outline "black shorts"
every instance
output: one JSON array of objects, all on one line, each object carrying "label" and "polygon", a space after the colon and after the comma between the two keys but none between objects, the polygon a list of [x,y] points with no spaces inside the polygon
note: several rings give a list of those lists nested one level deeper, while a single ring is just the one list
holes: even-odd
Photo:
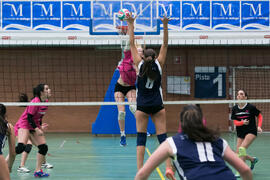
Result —
[{"label": "black shorts", "polygon": [[37,131],[34,130],[29,130],[30,133],[33,134]]},{"label": "black shorts", "polygon": [[134,86],[123,86],[117,82],[115,86],[114,92],[120,92],[124,94],[125,97],[126,95],[129,91],[134,89],[135,91],[136,89],[136,87]]},{"label": "black shorts", "polygon": [[257,136],[257,131],[255,128],[254,130],[244,131],[237,131],[237,137],[243,139],[244,139],[247,134],[252,134],[256,136]]},{"label": "black shorts", "polygon": [[154,114],[158,112],[163,109],[164,109],[164,106],[163,105],[160,105],[156,106],[137,106],[137,110],[138,110],[150,115],[150,114]]}]

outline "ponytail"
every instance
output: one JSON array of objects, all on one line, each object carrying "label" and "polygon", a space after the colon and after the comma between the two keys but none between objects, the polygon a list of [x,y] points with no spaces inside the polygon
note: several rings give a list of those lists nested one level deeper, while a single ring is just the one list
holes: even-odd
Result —
[{"label": "ponytail", "polygon": [[[37,86],[33,88],[33,98],[38,97],[40,98],[41,92],[44,91],[45,84],[41,84],[37,85]],[[29,102],[29,100],[27,94],[24,93],[20,93],[19,98],[19,102]],[[23,107],[25,107],[24,105]]]},{"label": "ponytail", "polygon": [[155,60],[151,60],[149,61],[145,61],[142,66],[142,70],[139,75],[141,77],[143,77],[145,75],[149,78],[154,81],[155,80],[157,79],[157,74],[154,70],[152,66],[152,64],[154,61]]},{"label": "ponytail", "polygon": [[152,65],[155,61],[156,55],[155,51],[152,49],[145,49],[143,53],[144,55],[144,62],[142,66],[142,72],[141,70],[139,76],[142,77],[145,75],[152,80],[156,80],[158,76],[155,69]]}]

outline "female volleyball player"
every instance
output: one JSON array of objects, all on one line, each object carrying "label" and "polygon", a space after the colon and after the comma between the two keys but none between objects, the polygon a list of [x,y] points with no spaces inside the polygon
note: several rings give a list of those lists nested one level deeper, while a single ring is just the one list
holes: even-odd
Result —
[{"label": "female volleyball player", "polygon": [[[31,171],[25,166],[28,156],[32,149],[32,143],[30,139],[28,139],[24,152],[22,153],[20,165],[17,170],[19,172],[24,173],[28,173]],[[45,158],[45,162],[42,163],[41,167],[49,169],[53,168],[53,165],[47,162],[46,161],[46,156]],[[19,98],[20,100],[20,102],[28,102],[28,98],[26,94],[22,93]],[[42,123],[41,121],[41,129],[44,131],[46,131],[48,127],[48,124],[46,123]],[[16,123],[15,128],[14,127],[16,134],[18,133],[18,129],[19,123]],[[48,98],[52,97],[51,96],[51,89],[48,89]],[[49,107],[45,106],[43,108],[45,109]],[[48,99],[45,101],[48,102]],[[37,146],[36,144],[33,145]],[[42,122],[42,119],[41,120]]]},{"label": "female volleyball player", "polygon": [[[7,180],[11,179],[9,173],[11,172],[14,160],[15,160],[16,153],[15,152],[15,139],[14,130],[12,124],[7,122],[6,117],[6,107],[2,104],[0,104],[0,179]],[[9,157],[6,163],[2,150],[4,147],[6,139],[8,139],[9,149]]]},{"label": "female volleyball player", "polygon": [[[251,164],[250,168],[253,169],[258,160],[256,157],[252,157],[248,155],[247,156],[246,149],[250,146],[257,136],[257,131],[262,133],[262,124],[263,118],[259,110],[253,105],[249,103],[238,103],[240,104],[234,106],[232,109],[231,120],[233,120],[236,127],[237,135],[237,152],[240,158],[245,161],[246,160],[250,160]],[[237,93],[237,100],[246,100],[248,97],[247,93],[243,90],[239,90]],[[256,116],[258,120],[258,126],[257,128],[256,121]]]},{"label": "female volleyball player", "polygon": [[[37,158],[37,162],[35,171],[34,176],[37,177],[46,177],[50,175],[48,174],[43,172],[41,168],[42,163],[45,161],[45,155],[47,154],[48,148],[44,134],[44,133],[41,126],[42,117],[45,115],[47,108],[46,106],[27,106],[24,112],[21,116],[16,125],[17,125],[18,129],[18,143],[16,147],[16,154],[20,154],[25,151],[26,145],[28,140],[30,139],[33,143],[37,145],[38,149]],[[33,93],[34,97],[31,101],[31,103],[37,103],[44,102],[48,99],[49,95],[49,86],[45,84],[39,84],[38,86],[33,89]]]},{"label": "female volleyball player", "polygon": [[[164,30],[163,37],[163,43],[160,49],[159,57],[156,57],[156,52],[152,49],[145,49],[143,53],[143,59],[139,54],[137,49],[135,45],[134,34],[134,22],[135,18],[131,16],[127,19],[128,27],[128,31],[130,38],[130,47],[133,59],[135,64],[138,68],[139,73],[137,79],[137,110],[135,115],[136,119],[137,135],[137,165],[138,171],[143,165],[147,135],[147,129],[148,119],[150,115],[155,125],[156,132],[159,143],[161,143],[166,140],[167,136],[166,131],[166,117],[165,110],[163,104],[161,88],[161,80],[162,68],[165,63],[167,51],[168,43],[168,23],[169,19],[166,17],[162,18],[163,26]],[[170,159],[166,162],[166,176],[171,179],[174,179],[174,173],[172,170]]]},{"label": "female volleyball player", "polygon": [[[136,89],[135,85],[137,73],[136,68],[133,61],[129,45],[129,40],[127,40],[123,42],[125,42],[125,47],[121,50],[123,50],[124,57],[120,62],[118,66],[118,67],[120,74],[119,78],[116,83],[114,91],[114,95],[116,102],[123,102],[125,101],[125,97],[127,98],[128,102],[136,102]],[[121,138],[120,141],[120,145],[122,146],[126,146],[125,123],[125,115],[126,117],[125,105],[117,105],[118,111],[118,121],[120,129]],[[136,105],[129,105],[129,109],[134,115],[136,111]],[[138,46],[137,48],[138,52],[142,55],[142,48]],[[121,32],[125,34],[127,33],[123,32]]]},{"label": "female volleyball player", "polygon": [[183,132],[169,138],[159,146],[157,150],[152,154],[143,167],[140,169],[135,178],[137,180],[145,180],[157,166],[169,157],[174,158],[174,165],[181,179],[206,180],[235,180],[236,178],[229,167],[226,165],[225,160],[231,165],[239,171],[243,179],[244,180],[252,180],[252,174],[250,169],[231,149],[225,140],[219,137],[219,133],[205,127],[202,122],[202,113],[199,108],[193,105],[186,105],[183,109],[180,115],[180,119]]}]

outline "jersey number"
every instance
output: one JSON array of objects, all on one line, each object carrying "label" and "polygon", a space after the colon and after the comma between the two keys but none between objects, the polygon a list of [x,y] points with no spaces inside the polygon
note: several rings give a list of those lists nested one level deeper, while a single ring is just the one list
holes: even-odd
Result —
[{"label": "jersey number", "polygon": [[147,81],[145,87],[148,89],[152,89],[154,84],[154,80],[152,80],[149,78],[147,78]]},{"label": "jersey number", "polygon": [[207,142],[204,143],[200,142],[196,142],[197,149],[200,161],[202,162],[211,161],[215,161],[213,153],[213,149],[211,143]]}]

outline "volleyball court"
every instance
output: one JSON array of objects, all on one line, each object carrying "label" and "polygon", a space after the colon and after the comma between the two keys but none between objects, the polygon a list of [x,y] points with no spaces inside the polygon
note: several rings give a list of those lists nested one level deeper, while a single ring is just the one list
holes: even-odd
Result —
[{"label": "volleyball court", "polygon": [[[101,43],[93,45],[85,45],[84,41],[72,45],[62,44],[31,45],[30,47],[26,44],[2,45],[1,52],[0,101],[8,107],[9,121],[15,123],[23,109],[19,106],[30,105],[26,103],[18,103],[18,94],[24,92],[31,96],[33,87],[39,83],[44,82],[51,86],[53,96],[48,104],[49,110],[44,120],[50,124],[49,132],[90,132],[99,137],[82,134],[78,135],[71,134],[48,134],[48,143],[51,148],[48,158],[59,170],[52,170],[52,177],[65,179],[78,177],[82,179],[108,177],[108,179],[132,179],[136,172],[135,139],[132,135],[125,150],[119,146],[119,127],[117,123],[117,110],[114,95],[114,86],[119,75],[116,70],[117,64],[122,59],[121,49],[124,45],[122,40],[128,39],[126,22],[118,20],[117,15],[118,10],[124,7],[121,3],[114,8],[113,18],[101,17],[96,13],[102,10],[102,6],[96,4],[90,22],[89,33],[99,39]],[[249,95],[248,101],[260,109],[263,115],[263,130],[267,133],[270,129],[270,65],[268,61],[270,55],[268,46],[259,46],[247,47],[237,46],[237,50],[228,46],[216,47],[187,46],[169,45],[166,65],[163,70],[163,98],[167,115],[167,128],[169,133],[176,133],[179,125],[179,113],[184,104],[200,104],[207,122],[207,127],[218,128],[223,132],[227,132],[223,136],[234,149],[236,142],[235,127],[230,120],[231,108],[237,103],[236,94],[239,89],[245,89]],[[162,39],[160,23],[157,16],[152,16],[157,14],[156,1],[148,1],[137,13],[138,17],[135,26],[135,36],[137,36],[137,43],[158,49]],[[258,155],[261,160],[253,179],[264,179],[268,171],[263,167],[269,167],[269,155],[264,145],[268,142],[268,134],[259,134],[250,151]],[[128,135],[136,133],[136,126],[134,116],[128,110],[126,131]],[[155,137],[151,137],[147,147],[151,154],[158,145]],[[164,178],[164,165],[160,166],[161,174],[157,170],[151,177],[156,180]],[[90,167],[90,172],[85,168],[69,168],[71,163],[78,164],[82,162],[84,167]],[[113,36],[118,36],[117,44],[111,44],[109,39]],[[24,175],[18,175],[13,172],[12,179],[24,179]],[[212,94],[206,97],[200,92],[208,91]],[[150,125],[150,133],[155,134],[154,127]],[[29,160],[32,166],[35,156],[31,156]],[[123,166],[127,168],[127,174],[123,174]],[[76,173],[68,173],[64,168],[72,172],[76,169]],[[16,158],[15,167],[19,162],[20,158]],[[124,102],[127,108],[132,103]],[[104,149],[105,153],[101,153],[100,149]],[[169,44],[174,40],[169,38]],[[108,166],[108,161],[113,165]],[[72,158],[69,154],[75,154]],[[212,89],[207,89],[210,85]]]}]

